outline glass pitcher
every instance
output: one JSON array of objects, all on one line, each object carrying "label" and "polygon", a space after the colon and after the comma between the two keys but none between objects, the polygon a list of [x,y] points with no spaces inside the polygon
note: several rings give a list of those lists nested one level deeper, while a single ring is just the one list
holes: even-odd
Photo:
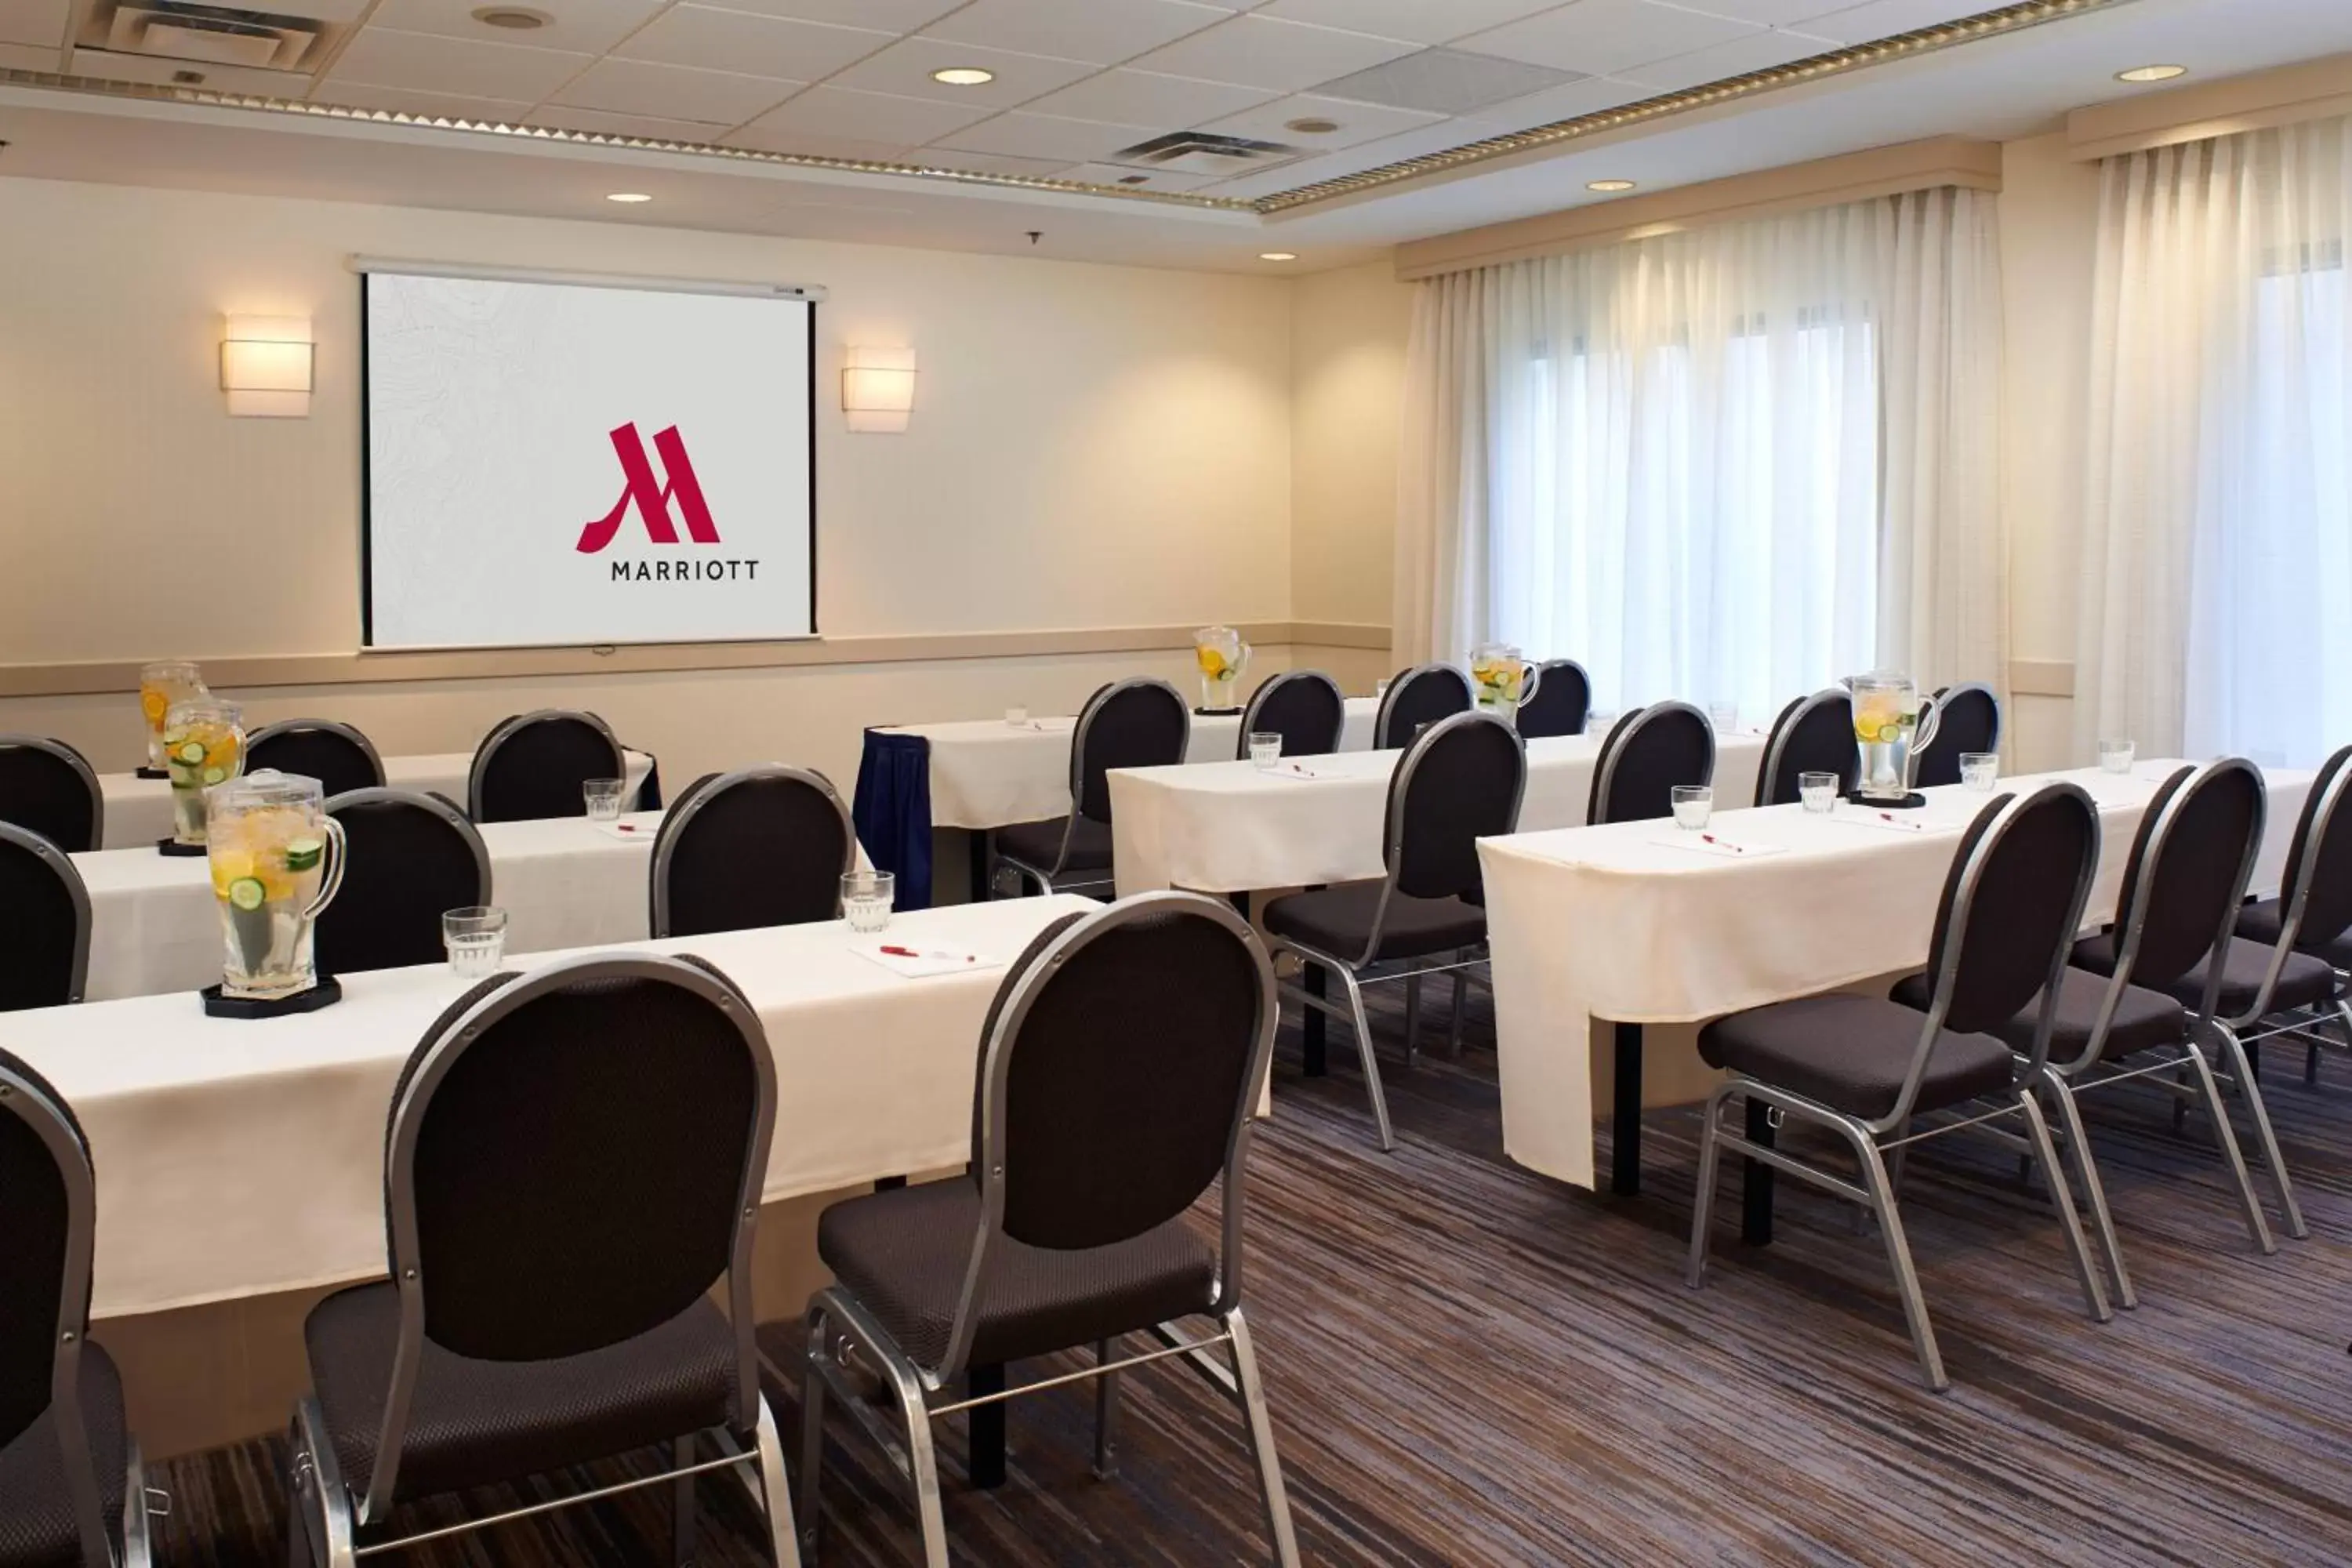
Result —
[{"label": "glass pitcher", "polygon": [[147,766],[159,774],[166,770],[163,742],[169,710],[177,702],[209,694],[196,665],[183,661],[162,661],[143,665],[140,676],[140,700],[147,734]]},{"label": "glass pitcher", "polygon": [[1212,712],[1237,712],[1236,686],[1247,665],[1252,650],[1237,631],[1223,626],[1201,628],[1195,632],[1195,657],[1202,679],[1202,710]]},{"label": "glass pitcher", "polygon": [[224,995],[271,1000],[308,990],[317,983],[312,944],[316,916],[334,899],[343,876],[346,850],[343,830],[323,809],[322,785],[311,778],[267,770],[215,785],[207,792],[209,868],[225,938]]},{"label": "glass pitcher", "polygon": [[1922,697],[1915,682],[1902,674],[1882,671],[1857,676],[1850,681],[1856,738],[1860,752],[1860,793],[1864,798],[1883,802],[1902,802],[1909,794],[1913,759],[1916,752],[1931,741],[1936,731],[1938,715],[1933,699]]},{"label": "glass pitcher", "polygon": [[205,694],[177,701],[168,710],[163,736],[163,751],[173,795],[175,842],[184,846],[203,846],[206,840],[206,791],[236,777],[242,771],[245,737],[239,706]]},{"label": "glass pitcher", "polygon": [[1523,658],[1517,647],[1501,643],[1489,643],[1474,649],[1469,668],[1477,706],[1514,723],[1518,707],[1534,697],[1539,683],[1539,668]]}]

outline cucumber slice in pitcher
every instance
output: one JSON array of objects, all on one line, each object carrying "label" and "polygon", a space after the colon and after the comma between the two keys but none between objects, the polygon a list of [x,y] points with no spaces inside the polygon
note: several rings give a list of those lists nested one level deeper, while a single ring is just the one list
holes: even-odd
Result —
[{"label": "cucumber slice in pitcher", "polygon": [[289,841],[285,847],[285,865],[289,872],[300,873],[315,868],[320,862],[323,852],[323,842],[316,838],[303,837]]},{"label": "cucumber slice in pitcher", "polygon": [[202,779],[204,784],[207,786],[222,784],[228,776],[227,769],[222,767],[215,766],[206,768],[203,771]]},{"label": "cucumber slice in pitcher", "polygon": [[191,741],[184,743],[177,748],[175,754],[180,763],[191,765],[203,763],[205,757],[205,748],[201,742]]},{"label": "cucumber slice in pitcher", "polygon": [[266,902],[267,893],[263,882],[257,878],[241,878],[230,882],[227,890],[227,898],[232,906],[240,910],[250,911],[257,910]]}]

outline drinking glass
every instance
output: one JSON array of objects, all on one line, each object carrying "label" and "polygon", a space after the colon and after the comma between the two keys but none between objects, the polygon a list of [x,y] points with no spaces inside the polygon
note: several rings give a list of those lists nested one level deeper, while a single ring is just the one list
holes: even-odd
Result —
[{"label": "drinking glass", "polygon": [[161,661],[142,666],[140,678],[140,698],[147,735],[147,766],[155,773],[166,772],[163,740],[166,720],[171,707],[181,701],[208,693],[197,666],[184,661]]},{"label": "drinking glass", "polygon": [[1805,811],[1813,814],[1828,814],[1833,810],[1839,796],[1839,774],[1828,772],[1801,772],[1798,778],[1801,801]]},{"label": "drinking glass", "polygon": [[1988,794],[1994,788],[1999,773],[1999,758],[1997,753],[1984,752],[1963,752],[1958,759],[1962,784],[1969,790]]},{"label": "drinking glass", "polygon": [[1252,762],[1261,770],[1272,768],[1282,757],[1283,737],[1278,731],[1251,731],[1248,736],[1248,753]]},{"label": "drinking glass", "polygon": [[1736,702],[1721,701],[1710,704],[1708,711],[1713,727],[1718,735],[1728,734],[1736,730],[1738,720],[1738,708]]},{"label": "drinking glass", "polygon": [[1025,706],[1016,705],[1008,707],[1004,712],[1004,721],[1009,726],[1017,728],[1028,726],[1030,718],[1029,711]]},{"label": "drinking glass", "polygon": [[205,842],[205,791],[236,777],[242,771],[245,733],[241,722],[241,708],[205,693],[174,703],[168,711],[163,730],[163,745],[174,813],[174,841],[183,846],[203,846]]},{"label": "drinking glass", "polygon": [[1704,829],[1708,824],[1711,814],[1712,788],[1705,785],[1677,785],[1671,788],[1672,811],[1678,828],[1695,831]]},{"label": "drinking glass", "polygon": [[621,814],[625,781],[619,779],[591,779],[583,782],[583,795],[587,818],[595,822],[615,822]]},{"label": "drinking glass", "polygon": [[890,872],[861,869],[844,874],[841,879],[841,900],[845,920],[853,931],[870,933],[887,930],[894,902],[895,875]]},{"label": "drinking glass", "polygon": [[479,979],[496,973],[502,963],[508,912],[497,907],[467,907],[446,911],[442,917],[445,946],[453,973],[462,978]]},{"label": "drinking glass", "polygon": [[2100,768],[2108,773],[2128,774],[2134,766],[2136,752],[2135,742],[2128,739],[2109,739],[2098,741],[2098,757]]}]

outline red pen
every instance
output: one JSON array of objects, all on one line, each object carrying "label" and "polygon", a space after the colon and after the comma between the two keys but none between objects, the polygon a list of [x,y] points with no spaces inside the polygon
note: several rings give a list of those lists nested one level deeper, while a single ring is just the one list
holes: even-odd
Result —
[{"label": "red pen", "polygon": [[[897,945],[884,944],[877,950],[884,954],[919,960],[929,958],[952,958],[958,955],[945,953],[930,954]],[[973,955],[962,955],[962,961],[968,963],[975,962]]]},{"label": "red pen", "polygon": [[639,830],[635,826],[628,824],[614,824],[617,831],[625,833],[633,833]]},{"label": "red pen", "polygon": [[1702,834],[1702,838],[1706,843],[1727,848],[1736,854],[1744,854],[1748,852],[1746,847],[1722,840],[1711,834]]}]

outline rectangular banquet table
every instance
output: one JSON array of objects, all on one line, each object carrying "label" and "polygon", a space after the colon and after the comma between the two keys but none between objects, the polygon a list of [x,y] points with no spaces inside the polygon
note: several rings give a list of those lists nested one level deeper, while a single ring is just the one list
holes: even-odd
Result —
[{"label": "rectangular banquet table", "polygon": [[[110,850],[151,846],[174,832],[169,782],[121,773],[100,774],[104,808],[103,847]],[[467,808],[472,752],[386,757],[383,760],[388,786],[444,795],[462,809]],[[627,801],[637,804],[655,762],[646,752],[626,752]]]},{"label": "rectangular banquet table", "polygon": [[[1671,820],[1485,838],[1479,845],[1488,916],[1505,1150],[1518,1163],[1578,1186],[1595,1186],[1591,1080],[1594,1023],[1613,1020],[1616,1076],[1612,1131],[1612,1191],[1638,1192],[1643,1024],[1690,1023],[1916,969],[1925,964],[1944,879],[1964,827],[1990,797],[1955,785],[1927,790],[1921,834],[1864,825],[1874,815],[1843,804],[1828,817],[1790,805],[1715,815],[1712,831],[1740,845],[1780,850],[1738,858],[1684,847]],[[2096,925],[2112,919],[2132,840],[2147,801],[2178,762],[2156,762],[2120,776],[2092,770],[2000,780],[2000,791],[2023,793],[2054,777],[2081,784],[2099,806],[2103,847],[2084,921]],[[2312,773],[2272,770],[2264,837],[2252,879],[2255,889],[2275,888]],[[1769,1227],[1751,1205],[1751,1237]]]}]

